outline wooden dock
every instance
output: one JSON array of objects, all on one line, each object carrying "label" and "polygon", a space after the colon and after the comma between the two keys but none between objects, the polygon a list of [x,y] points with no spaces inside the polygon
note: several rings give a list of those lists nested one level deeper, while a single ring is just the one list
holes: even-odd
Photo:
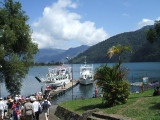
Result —
[{"label": "wooden dock", "polygon": [[[66,83],[65,88],[62,86],[56,88],[58,89],[54,90],[51,90],[50,92],[50,96],[51,98],[59,96],[63,94],[67,91],[71,89],[72,89],[72,82],[71,82],[67,84]],[[77,80],[73,80],[73,87],[74,87],[79,84],[79,81]]]},{"label": "wooden dock", "polygon": [[131,86],[142,86],[142,82],[136,82],[134,83],[130,83]]}]

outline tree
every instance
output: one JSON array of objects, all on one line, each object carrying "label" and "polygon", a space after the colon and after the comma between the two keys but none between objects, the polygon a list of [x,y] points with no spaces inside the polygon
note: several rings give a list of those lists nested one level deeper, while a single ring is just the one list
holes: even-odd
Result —
[{"label": "tree", "polygon": [[128,83],[126,78],[127,70],[127,69],[122,68],[117,64],[111,67],[108,67],[107,64],[96,68],[95,73],[95,78],[93,79],[97,80],[97,85],[103,89],[103,102],[108,106],[113,106],[118,104],[122,104],[126,102],[128,97],[130,93],[129,87],[129,83]]},{"label": "tree", "polygon": [[101,87],[103,90],[103,101],[105,101],[106,105],[109,106],[113,106],[118,104],[122,104],[126,102],[128,97],[130,93],[129,86],[129,84],[126,78],[126,77],[128,70],[122,67],[121,66],[121,58],[120,58],[122,53],[126,50],[132,51],[130,47],[123,46],[119,44],[120,45],[114,46],[113,46],[109,49],[107,53],[109,55],[110,59],[115,53],[118,54],[119,60],[119,64],[115,64],[114,66],[110,67],[108,67],[106,63],[106,65],[99,66],[101,67],[96,68],[95,74],[95,78],[93,79],[97,80],[97,85]]},{"label": "tree", "polygon": [[34,54],[36,54],[38,50],[38,46],[37,44],[32,42],[30,26],[26,23],[29,18],[22,9],[21,7],[22,7],[20,2],[15,2],[12,0],[5,0],[0,6],[0,63],[2,66],[2,68],[0,68],[0,72],[2,73],[2,79],[5,83],[7,88],[11,95],[19,94],[22,85],[22,81],[25,76],[28,72],[29,68],[34,62]]},{"label": "tree", "polygon": [[153,43],[158,40],[160,40],[160,19],[159,21],[155,21],[154,28],[151,28],[146,31],[147,34],[146,35],[147,40],[151,43]]},{"label": "tree", "polygon": [[109,56],[110,59],[115,53],[118,55],[119,61],[119,67],[121,63],[121,55],[125,50],[129,50],[131,53],[131,47],[123,46],[119,44],[117,46],[113,46],[110,48],[109,49],[107,53]]}]

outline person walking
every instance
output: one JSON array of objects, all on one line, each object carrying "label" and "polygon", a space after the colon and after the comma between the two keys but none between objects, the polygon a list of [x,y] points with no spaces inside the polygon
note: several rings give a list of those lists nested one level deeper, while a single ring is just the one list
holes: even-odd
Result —
[{"label": "person walking", "polygon": [[14,120],[20,120],[22,114],[22,110],[21,107],[20,102],[17,102],[16,106],[13,110],[13,112]]},{"label": "person walking", "polygon": [[50,100],[49,102],[46,96],[45,100],[41,103],[41,105],[43,108],[44,113],[45,115],[45,119],[48,120],[49,120],[49,108],[51,105]]},{"label": "person walking", "polygon": [[7,99],[8,98],[4,97],[4,119],[5,119],[8,113],[8,110]]},{"label": "person walking", "polygon": [[66,83],[64,82],[63,84],[65,89],[65,87]]},{"label": "person walking", "polygon": [[9,118],[12,118],[13,114],[12,105],[13,107],[13,100],[10,98],[7,103],[8,107],[8,112]]},{"label": "person walking", "polygon": [[41,92],[43,95],[44,90],[43,92],[43,85],[41,88]]},{"label": "person walking", "polygon": [[3,99],[0,97],[0,108],[1,120],[3,120],[4,114],[4,107],[5,107]]},{"label": "person walking", "polygon": [[41,107],[40,103],[35,99],[37,98],[33,98],[33,105],[35,114],[34,119],[35,120],[39,120],[39,114],[40,114],[38,110],[40,109],[38,108],[42,108]]},{"label": "person walking", "polygon": [[95,98],[99,97],[98,96],[98,90],[96,86],[95,91]]},{"label": "person walking", "polygon": [[25,113],[23,113],[26,118],[26,120],[33,120],[33,116],[35,116],[34,112],[34,108],[32,103],[31,103],[29,98],[26,98],[26,103],[24,105],[24,111],[23,112]]}]

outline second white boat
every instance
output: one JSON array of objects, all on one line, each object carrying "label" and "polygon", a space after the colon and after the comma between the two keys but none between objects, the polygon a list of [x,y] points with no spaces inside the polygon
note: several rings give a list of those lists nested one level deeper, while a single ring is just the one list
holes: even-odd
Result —
[{"label": "second white boat", "polygon": [[86,85],[91,84],[95,83],[94,82],[94,75],[93,68],[93,64],[91,65],[87,65],[86,62],[86,57],[85,60],[85,64],[83,65],[81,65],[80,70],[80,76],[79,80],[80,84]]}]

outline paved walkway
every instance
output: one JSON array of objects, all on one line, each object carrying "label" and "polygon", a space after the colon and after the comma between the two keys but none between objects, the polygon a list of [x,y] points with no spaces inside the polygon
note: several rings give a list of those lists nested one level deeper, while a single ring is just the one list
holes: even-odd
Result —
[{"label": "paved walkway", "polygon": [[[50,111],[49,120],[61,120],[59,118],[54,115],[55,111],[57,107],[57,105],[53,105],[50,107]],[[40,119],[41,120],[45,120],[45,116],[43,112],[42,115],[41,113],[39,117]]]}]

